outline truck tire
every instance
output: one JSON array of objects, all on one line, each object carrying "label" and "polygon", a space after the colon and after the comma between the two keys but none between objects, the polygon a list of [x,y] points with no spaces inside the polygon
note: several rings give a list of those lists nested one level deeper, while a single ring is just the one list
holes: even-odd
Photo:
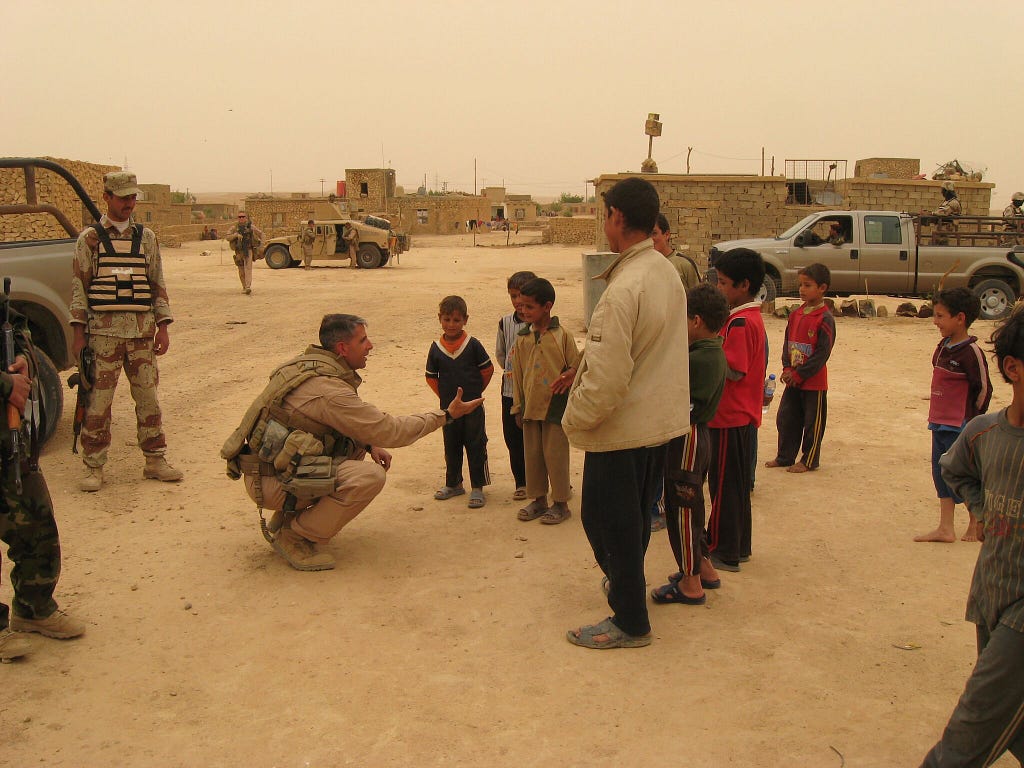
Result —
[{"label": "truck tire", "polygon": [[54,434],[60,421],[63,408],[64,395],[61,381],[57,369],[49,357],[42,350],[36,349],[36,353],[38,364],[37,379],[39,383],[40,398],[42,402],[42,420],[39,431],[39,437],[40,445],[44,445]]},{"label": "truck tire", "polygon": [[380,250],[376,244],[372,243],[363,243],[358,246],[357,253],[357,262],[359,267],[367,269],[377,268],[381,266],[382,262],[382,255]]},{"label": "truck tire", "polygon": [[775,300],[780,292],[780,282],[772,273],[766,273],[763,284],[757,296],[757,300],[763,303]]},{"label": "truck tire", "polygon": [[290,267],[292,262],[291,256],[289,250],[285,247],[281,245],[274,245],[267,248],[265,254],[265,260],[268,266],[272,269],[284,269]]},{"label": "truck tire", "polygon": [[981,309],[980,318],[987,320],[993,320],[1005,317],[1011,310],[1016,300],[1016,295],[1011,286],[1002,280],[996,279],[986,279],[973,286],[972,290],[981,302]]}]

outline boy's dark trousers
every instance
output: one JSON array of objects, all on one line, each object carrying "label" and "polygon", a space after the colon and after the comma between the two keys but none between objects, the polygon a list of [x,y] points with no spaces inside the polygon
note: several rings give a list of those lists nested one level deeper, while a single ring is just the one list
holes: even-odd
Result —
[{"label": "boy's dark trousers", "polygon": [[504,440],[509,452],[510,465],[514,478],[516,489],[526,486],[526,476],[523,435],[523,431],[516,423],[515,415],[510,413],[514,398],[502,396],[502,424]]},{"label": "boy's dark trousers", "polygon": [[1024,633],[999,623],[990,633],[988,628],[979,624],[977,628],[978,658],[973,672],[940,740],[925,757],[921,768],[959,768],[989,766],[1008,750],[1020,761],[1024,762]]},{"label": "boy's dark trousers", "polygon": [[486,438],[484,409],[482,405],[475,410],[442,427],[446,467],[446,487],[457,487],[463,483],[462,466],[464,449],[467,459],[472,488],[481,488],[490,483],[486,449]]},{"label": "boy's dark trousers", "polygon": [[751,507],[750,502],[752,445],[757,435],[757,425],[751,424],[740,427],[710,428],[711,448],[709,475],[709,490],[712,501],[712,508],[708,523],[708,543],[710,551],[723,561],[734,565],[738,563],[741,557],[749,557],[751,553]]},{"label": "boy's dark trousers", "polygon": [[649,510],[661,491],[666,445],[605,452],[586,452],[585,457],[581,506],[581,519],[596,560],[609,581],[608,603],[613,612],[612,622],[628,635],[646,635],[650,630],[644,569],[644,557],[651,536]]},{"label": "boy's dark trousers", "polygon": [[674,438],[669,442],[666,453],[664,493],[667,531],[670,544],[680,572],[688,577],[699,573],[702,558],[709,555],[708,547],[704,533],[705,513],[703,486],[708,473],[710,458],[710,436],[707,424],[695,424],[688,434]]},{"label": "boy's dark trousers", "polygon": [[803,390],[789,384],[783,393],[777,414],[778,446],[776,461],[780,466],[792,466],[795,462],[798,451],[802,449],[802,462],[810,469],[816,469],[820,462],[820,450],[827,419],[827,392],[823,390]]}]

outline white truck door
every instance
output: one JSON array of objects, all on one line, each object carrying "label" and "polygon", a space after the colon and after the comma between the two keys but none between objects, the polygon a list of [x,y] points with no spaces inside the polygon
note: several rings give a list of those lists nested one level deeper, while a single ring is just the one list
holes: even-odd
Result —
[{"label": "white truck door", "polygon": [[863,213],[859,246],[851,251],[851,257],[860,262],[858,293],[905,293],[910,290],[913,274],[913,260],[912,243],[909,233],[903,225],[904,217],[893,213]]}]

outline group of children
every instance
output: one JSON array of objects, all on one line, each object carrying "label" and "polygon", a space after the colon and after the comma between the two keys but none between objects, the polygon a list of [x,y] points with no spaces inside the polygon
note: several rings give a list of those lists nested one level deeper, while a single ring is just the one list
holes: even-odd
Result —
[{"label": "group of children", "polygon": [[[556,295],[552,283],[527,270],[513,274],[506,282],[513,311],[499,320],[495,355],[502,368],[502,426],[516,487],[513,499],[530,501],[517,513],[520,521],[540,520],[544,524],[559,524],[572,516],[568,504],[571,493],[569,473],[569,444],[560,422],[581,355],[573,337],[551,313]],[[469,313],[463,298],[451,295],[442,301],[438,312],[443,336],[431,345],[426,364],[426,378],[444,409],[461,388],[464,398],[479,398],[490,381],[495,367],[480,342],[464,332]],[[471,414],[443,427],[446,469],[445,485],[435,493],[435,499],[445,500],[465,493],[462,470],[464,451],[468,462],[471,485],[469,508],[485,506],[484,486],[490,483],[487,463],[485,421],[482,407]]]}]

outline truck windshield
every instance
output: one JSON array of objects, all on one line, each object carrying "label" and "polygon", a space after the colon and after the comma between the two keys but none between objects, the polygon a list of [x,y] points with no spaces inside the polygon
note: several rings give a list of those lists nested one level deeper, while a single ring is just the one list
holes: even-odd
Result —
[{"label": "truck windshield", "polygon": [[817,218],[819,214],[811,214],[802,219],[780,235],[775,239],[782,240],[790,239],[803,230],[811,222]]}]

